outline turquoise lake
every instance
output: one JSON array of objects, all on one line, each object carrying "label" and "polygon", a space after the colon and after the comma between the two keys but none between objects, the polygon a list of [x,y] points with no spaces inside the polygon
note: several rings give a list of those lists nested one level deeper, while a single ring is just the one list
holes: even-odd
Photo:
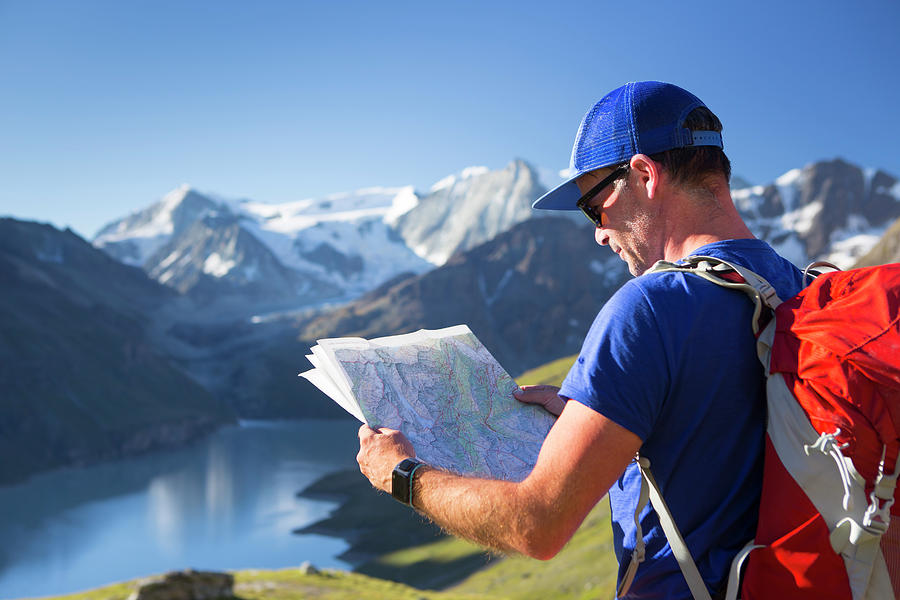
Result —
[{"label": "turquoise lake", "polygon": [[288,422],[246,422],[224,428],[188,447],[81,468],[68,468],[41,474],[22,484],[0,488],[0,599],[72,593],[110,583],[185,568],[222,570],[256,568],[285,568],[309,561],[318,567],[349,568],[336,557],[348,547],[342,540],[315,535],[295,535],[292,531],[327,516],[335,503],[298,498],[296,493],[327,473],[356,466],[358,422],[309,420]]}]

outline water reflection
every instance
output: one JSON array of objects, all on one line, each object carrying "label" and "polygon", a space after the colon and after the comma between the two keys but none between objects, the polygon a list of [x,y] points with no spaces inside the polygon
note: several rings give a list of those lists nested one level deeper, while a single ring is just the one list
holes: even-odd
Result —
[{"label": "water reflection", "polygon": [[224,531],[231,531],[233,526],[234,496],[234,480],[231,473],[229,457],[222,441],[217,439],[209,445],[205,483],[205,510],[207,529],[207,535],[215,535],[220,529]]},{"label": "water reflection", "polygon": [[355,466],[356,423],[348,421],[306,421],[279,423],[246,423],[221,430],[193,447],[79,469],[66,469],[42,475],[20,485],[0,489],[0,598],[61,594],[176,568],[238,569],[287,567],[308,560],[320,566],[346,567],[334,557],[347,548],[343,541],[317,536],[296,536],[290,532],[324,516],[334,507],[331,503],[296,498],[296,492],[328,472]]},{"label": "water reflection", "polygon": [[186,509],[196,505],[195,500],[191,498],[193,490],[190,481],[175,481],[181,477],[160,477],[150,482],[148,493],[147,520],[152,525],[151,534],[156,540],[159,548],[168,556],[177,556],[182,548],[182,542],[179,538],[183,532],[184,521],[181,514],[182,506]]}]

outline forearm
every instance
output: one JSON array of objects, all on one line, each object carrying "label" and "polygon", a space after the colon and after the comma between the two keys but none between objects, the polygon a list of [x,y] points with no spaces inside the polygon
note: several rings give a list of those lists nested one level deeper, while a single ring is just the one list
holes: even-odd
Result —
[{"label": "forearm", "polygon": [[430,467],[423,467],[416,473],[413,490],[413,506],[449,533],[500,551],[522,553],[536,558],[547,559],[555,555],[573,532],[559,530],[566,520],[555,519],[553,503],[529,493],[529,482],[514,482],[464,477]]},{"label": "forearm", "polygon": [[[600,500],[640,447],[641,441],[636,435],[577,402],[569,402],[544,442],[535,467],[526,479],[520,482],[480,479],[461,476],[427,466],[420,467],[413,477],[412,500],[414,506],[449,532],[496,549],[519,552],[536,558],[547,559],[555,555],[570,538],[592,507]],[[360,429],[360,451],[357,457],[361,471],[377,489],[390,493],[392,489],[392,469],[403,459],[415,456],[414,448],[400,431],[388,429],[373,429],[364,425]]]}]

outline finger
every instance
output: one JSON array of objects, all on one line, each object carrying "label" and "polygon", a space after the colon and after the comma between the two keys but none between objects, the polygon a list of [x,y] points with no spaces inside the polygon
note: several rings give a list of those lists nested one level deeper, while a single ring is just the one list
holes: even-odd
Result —
[{"label": "finger", "polygon": [[364,424],[359,428],[358,435],[360,440],[371,437],[377,434],[379,432],[365,424]]}]

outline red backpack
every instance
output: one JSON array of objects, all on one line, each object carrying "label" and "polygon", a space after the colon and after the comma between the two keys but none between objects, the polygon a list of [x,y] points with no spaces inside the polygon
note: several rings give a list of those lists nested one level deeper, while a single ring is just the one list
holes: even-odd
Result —
[{"label": "red backpack", "polygon": [[[900,264],[821,274],[798,295],[781,303],[771,285],[750,270],[710,257],[687,258],[686,264],[658,263],[648,272],[677,271],[694,273],[712,282],[746,292],[757,305],[753,325],[759,356],[767,375],[767,425],[762,493],[757,534],[733,562],[726,598],[758,599],[879,599],[900,598],[900,519],[890,520],[900,512],[900,504],[895,505],[897,476],[900,471]],[[650,473],[648,460],[640,459],[645,486],[672,548],[696,600],[710,597]],[[743,562],[747,564],[741,584],[740,573]]]}]

